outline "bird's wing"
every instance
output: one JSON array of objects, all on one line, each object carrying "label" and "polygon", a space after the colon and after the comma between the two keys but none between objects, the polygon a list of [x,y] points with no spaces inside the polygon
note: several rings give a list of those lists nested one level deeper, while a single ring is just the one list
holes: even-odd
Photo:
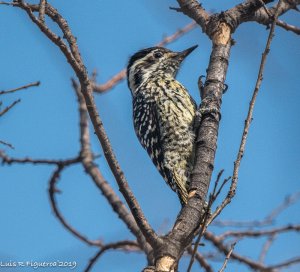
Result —
[{"label": "bird's wing", "polygon": [[164,156],[161,139],[160,130],[155,101],[147,100],[141,95],[137,95],[133,100],[133,105],[134,109],[133,114],[134,126],[136,134],[141,144],[147,151],[152,161],[172,190],[176,191],[176,184],[174,184],[170,170],[164,167]]}]

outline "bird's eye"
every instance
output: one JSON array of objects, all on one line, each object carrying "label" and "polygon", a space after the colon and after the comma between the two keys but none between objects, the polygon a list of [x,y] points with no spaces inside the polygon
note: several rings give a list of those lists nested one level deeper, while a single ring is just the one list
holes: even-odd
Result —
[{"label": "bird's eye", "polygon": [[158,51],[159,52],[155,52],[154,54],[154,57],[157,58],[157,59],[162,57],[163,55],[163,53]]}]

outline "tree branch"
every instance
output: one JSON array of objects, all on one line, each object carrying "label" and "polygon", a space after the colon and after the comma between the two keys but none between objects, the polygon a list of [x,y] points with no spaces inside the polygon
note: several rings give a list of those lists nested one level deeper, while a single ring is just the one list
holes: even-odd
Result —
[{"label": "tree branch", "polygon": [[107,251],[113,249],[120,249],[127,252],[131,252],[140,251],[139,245],[135,242],[126,240],[127,241],[121,241],[113,243],[108,243],[110,244],[105,245],[98,251],[94,257],[90,259],[88,266],[85,268],[84,272],[89,272],[95,264],[98,259]]},{"label": "tree branch", "polygon": [[279,216],[278,215],[300,199],[300,192],[297,192],[293,194],[286,197],[282,203],[271,211],[269,215],[268,215],[262,220],[248,221],[250,222],[244,221],[223,221],[225,220],[219,221],[214,221],[213,224],[214,226],[227,227],[231,226],[234,227],[244,227],[251,228],[260,227],[268,225],[273,224],[275,219]]},{"label": "tree branch", "polygon": [[6,113],[17,104],[22,101],[20,100],[22,99],[17,99],[19,100],[16,100],[12,103],[10,103],[12,104],[3,109],[0,113],[0,117],[4,115]]},{"label": "tree branch", "polygon": [[191,246],[187,248],[187,250],[190,255],[194,255],[195,258],[199,263],[202,268],[205,269],[206,272],[213,272],[213,270],[211,266],[209,264],[204,256],[198,252],[197,251],[195,255],[193,249]]},{"label": "tree branch", "polygon": [[224,272],[226,268],[228,262],[230,258],[236,244],[236,242],[232,244],[230,249],[226,256],[225,260],[220,270],[218,271],[220,272]]},{"label": "tree branch", "polygon": [[17,91],[29,88],[34,86],[38,86],[40,85],[40,81],[36,81],[38,82],[34,82],[20,87],[9,90],[4,90],[0,91],[0,95],[12,93]]},{"label": "tree branch", "polygon": [[81,148],[80,155],[83,161],[81,161],[86,172],[91,178],[95,184],[100,190],[107,200],[113,209],[118,215],[120,219],[124,222],[130,231],[136,236],[140,246],[143,249],[147,256],[149,264],[153,262],[152,247],[146,242],[144,237],[137,225],[132,215],[122,201],[107,182],[102,175],[97,166],[94,162],[90,144],[90,140],[88,122],[88,115],[87,110],[84,99],[79,86],[72,78],[72,83],[78,99],[80,118],[80,138]]},{"label": "tree branch", "polygon": [[40,0],[39,9],[39,20],[42,22],[46,21],[45,20],[45,12],[46,0]]},{"label": "tree branch", "polygon": [[177,0],[178,3],[181,9],[177,10],[182,12],[191,18],[202,28],[203,32],[206,32],[206,25],[209,18],[209,15],[202,6],[202,5],[197,2],[199,1],[193,0],[188,0],[190,1],[184,0]]},{"label": "tree branch", "polygon": [[268,229],[269,230],[259,230],[235,231],[228,231],[217,237],[223,240],[229,237],[254,237],[268,236],[291,231],[300,232],[300,225],[289,225],[281,227],[280,227]]},{"label": "tree branch", "polygon": [[132,192],[116,158],[108,138],[105,131],[96,106],[93,95],[93,87],[85,67],[83,63],[76,43],[76,39],[73,35],[65,19],[47,2],[45,13],[56,23],[63,33],[65,39],[67,40],[69,47],[64,43],[64,41],[48,28],[45,24],[38,20],[37,20],[32,11],[36,11],[39,9],[39,5],[30,5],[19,0],[14,6],[17,6],[26,11],[33,23],[37,25],[40,29],[54,44],[58,46],[72,67],[78,78],[88,111],[91,120],[97,136],[103,149],[104,154],[110,168],[118,184],[119,188],[125,199],[138,225],[146,239],[152,246],[157,244],[160,240],[159,238],[147,221],[139,205]]},{"label": "tree branch", "polygon": [[57,168],[53,173],[49,181],[49,188],[48,190],[51,206],[54,213],[57,218],[65,228],[69,231],[80,240],[88,244],[88,245],[97,246],[102,246],[102,242],[98,241],[92,241],[87,238],[81,234],[76,230],[69,224],[66,221],[60,212],[57,206],[55,198],[55,193],[59,192],[60,191],[56,188],[56,184],[59,180],[61,173],[64,169],[65,166],[60,165]]},{"label": "tree branch", "polygon": [[263,264],[265,262],[265,258],[269,250],[277,235],[275,233],[274,235],[270,235],[264,244],[262,248],[261,252],[259,256],[259,262]]},{"label": "tree branch", "polygon": [[11,165],[12,164],[23,164],[27,163],[32,164],[45,164],[61,166],[68,166],[72,164],[78,163],[81,161],[80,157],[77,157],[69,159],[62,160],[42,159],[33,159],[28,157],[24,158],[12,158],[8,156],[2,151],[0,149],[0,158],[2,158],[2,163],[5,164]]},{"label": "tree branch", "polygon": [[[2,140],[0,140],[0,144],[7,146],[12,149],[14,149],[14,146],[11,144]],[[0,152],[0,158],[1,156],[1,150]]]},{"label": "tree branch", "polygon": [[[267,9],[261,8],[256,11],[249,16],[243,18],[241,22],[245,22],[254,21],[260,24],[262,24],[268,26],[272,23],[275,14],[276,8],[276,4],[274,7]],[[290,0],[288,1],[283,1],[279,10],[278,11],[278,17],[282,15],[288,11],[292,9],[294,9],[300,4],[300,0]],[[297,26],[290,25],[283,21],[279,20],[277,20],[276,24],[284,29],[288,31],[291,31],[298,35],[300,35],[300,30]]]}]

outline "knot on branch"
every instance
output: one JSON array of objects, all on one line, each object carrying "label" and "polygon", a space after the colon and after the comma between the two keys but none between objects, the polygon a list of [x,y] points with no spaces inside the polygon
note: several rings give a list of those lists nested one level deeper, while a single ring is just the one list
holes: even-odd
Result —
[{"label": "knot on branch", "polygon": [[218,14],[211,15],[209,20],[206,26],[206,31],[209,36],[215,45],[224,45],[228,44],[229,41],[230,43],[232,30],[235,27],[231,25],[233,21],[231,17],[226,14],[228,13],[222,12]]},{"label": "knot on branch", "polygon": [[[168,256],[163,256],[163,257],[157,260],[155,272],[174,272],[177,265],[176,263],[176,259],[172,257]],[[177,269],[176,270],[177,272]]]},{"label": "knot on branch", "polygon": [[[181,255],[182,245],[175,239],[171,239],[167,236],[163,236],[165,237],[160,237],[161,239],[161,243],[159,244],[154,252],[155,256],[155,259],[158,260],[157,262],[162,259],[173,259],[173,263],[175,263],[176,257]],[[159,263],[156,263],[156,269],[158,264]],[[161,262],[164,263],[164,262],[165,261]]]}]

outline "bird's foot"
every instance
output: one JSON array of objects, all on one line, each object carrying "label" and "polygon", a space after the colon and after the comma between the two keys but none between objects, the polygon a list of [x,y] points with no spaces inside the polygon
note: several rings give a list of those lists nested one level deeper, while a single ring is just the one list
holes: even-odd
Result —
[{"label": "bird's foot", "polygon": [[196,128],[198,128],[205,115],[211,115],[214,119],[219,120],[221,120],[221,117],[220,108],[214,100],[210,97],[207,97],[202,100],[199,108],[196,112],[195,120],[195,124]]}]

